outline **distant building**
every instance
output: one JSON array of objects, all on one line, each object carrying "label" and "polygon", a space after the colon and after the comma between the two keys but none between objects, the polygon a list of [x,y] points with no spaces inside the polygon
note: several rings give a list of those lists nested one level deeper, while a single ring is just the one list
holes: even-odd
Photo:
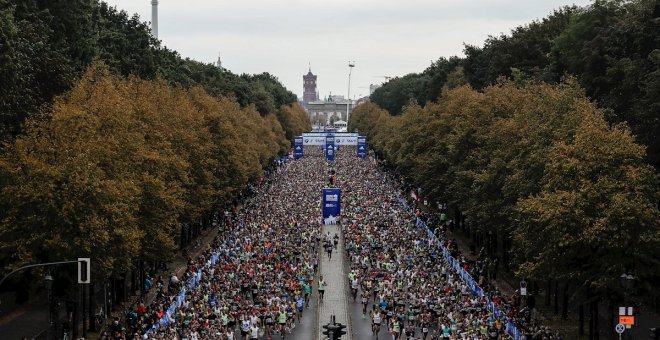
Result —
[{"label": "distant building", "polygon": [[301,103],[308,113],[313,126],[318,127],[332,127],[336,121],[347,121],[347,105],[350,113],[357,102],[349,101],[342,95],[331,95],[320,101],[317,89],[317,76],[312,73],[310,68],[308,73],[303,76],[303,85],[304,91]]},{"label": "distant building", "polygon": [[317,87],[317,76],[311,73],[311,65],[308,72],[306,75],[303,75],[303,88],[304,88],[302,104],[306,108],[309,103],[319,100],[318,96]]},{"label": "distant building", "polygon": [[307,109],[313,126],[331,126],[338,121],[346,121],[347,117],[347,105],[350,113],[352,111],[355,105],[355,101],[347,101],[343,96],[331,95],[324,100],[320,100],[308,103]]}]

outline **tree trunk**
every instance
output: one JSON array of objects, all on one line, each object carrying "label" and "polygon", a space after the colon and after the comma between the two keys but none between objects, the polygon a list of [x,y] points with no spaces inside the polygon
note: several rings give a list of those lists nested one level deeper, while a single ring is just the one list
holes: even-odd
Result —
[{"label": "tree trunk", "polygon": [[187,245],[185,225],[183,224],[181,224],[181,235],[180,246],[180,250],[183,250],[186,246]]},{"label": "tree trunk", "polygon": [[87,337],[87,323],[86,302],[86,297],[87,284],[81,284],[82,296],[81,302],[82,312],[82,337],[85,338]]},{"label": "tree trunk", "polygon": [[510,253],[511,243],[510,235],[509,234],[505,232],[504,236],[503,237],[502,258],[503,259],[502,263],[505,270],[507,271],[510,269],[511,259]]},{"label": "tree trunk", "polygon": [[595,331],[594,338],[597,340],[599,340],[599,298],[593,302],[594,326],[594,333]]},{"label": "tree trunk", "polygon": [[568,310],[569,294],[568,289],[569,291],[569,284],[567,281],[564,285],[563,292],[562,311],[561,316],[562,320],[567,320],[568,318]]},{"label": "tree trunk", "polygon": [[554,294],[554,314],[557,315],[559,314],[559,282],[557,281],[555,281]]},{"label": "tree trunk", "polygon": [[537,280],[534,280],[532,283],[532,288],[535,296],[537,297],[539,296],[540,288],[540,287]]},{"label": "tree trunk", "polygon": [[551,296],[552,284],[552,280],[548,279],[547,282],[546,298],[545,303],[546,306],[550,306],[551,304]]},{"label": "tree trunk", "polygon": [[616,321],[615,308],[616,308],[614,304],[610,300],[609,305],[610,315],[609,319],[610,323],[609,327],[610,331],[610,336],[613,337],[615,332],[615,324],[616,326],[615,319]]},{"label": "tree trunk", "polygon": [[[589,302],[589,340],[594,340],[594,324],[595,326],[594,317],[594,304],[593,302]],[[590,294],[586,294],[589,296],[590,296]]]},{"label": "tree trunk", "polygon": [[95,323],[91,321],[94,320],[96,308],[95,290],[95,286],[91,280],[89,285],[88,283],[89,288],[88,309],[88,315],[90,322],[90,328],[88,328],[92,331],[99,331],[95,329]]},{"label": "tree trunk", "polygon": [[78,312],[79,314],[80,296],[80,292],[78,291],[77,293],[78,297],[73,305],[73,312],[72,323],[70,328],[72,333],[72,339],[78,339],[78,331],[79,317]]},{"label": "tree trunk", "polygon": [[578,317],[578,321],[579,325],[578,334],[581,336],[585,335],[584,334],[584,304],[580,304],[579,306]]},{"label": "tree trunk", "polygon": [[142,260],[139,260],[139,283],[138,285],[141,297],[144,298],[145,294],[145,275],[144,260],[140,259]]}]

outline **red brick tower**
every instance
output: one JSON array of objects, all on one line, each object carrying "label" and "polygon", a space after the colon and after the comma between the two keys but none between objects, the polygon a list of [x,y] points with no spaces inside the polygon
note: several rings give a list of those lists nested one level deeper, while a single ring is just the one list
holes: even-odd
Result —
[{"label": "red brick tower", "polygon": [[304,89],[303,98],[303,103],[306,104],[318,100],[316,88],[317,75],[312,74],[310,66],[309,72],[305,75],[303,75],[303,85]]}]

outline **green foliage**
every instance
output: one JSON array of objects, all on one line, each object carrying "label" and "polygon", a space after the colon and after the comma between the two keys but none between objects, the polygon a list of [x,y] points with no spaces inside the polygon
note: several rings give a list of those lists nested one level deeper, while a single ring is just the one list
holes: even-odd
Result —
[{"label": "green foliage", "polygon": [[[165,80],[146,81],[133,76],[126,79],[111,74],[108,67],[95,62],[69,92],[55,100],[49,119],[29,119],[25,132],[7,147],[0,159],[0,256],[2,266],[13,267],[32,262],[92,256],[97,264],[95,272],[100,278],[130,270],[133,259],[163,260],[173,255],[180,225],[196,223],[203,214],[233,197],[261,174],[262,168],[290,147],[284,130],[273,113],[262,117],[254,106],[243,108],[232,99],[211,97],[201,88],[171,87]],[[288,112],[293,126],[299,129],[300,108],[283,106],[281,110]]]},{"label": "green foliage", "polygon": [[604,295],[607,289],[619,289],[613,285],[623,270],[633,270],[642,283],[659,279],[657,270],[660,245],[660,217],[656,205],[658,198],[658,177],[655,170],[644,163],[645,149],[637,143],[624,125],[609,126],[602,113],[593,105],[575,79],[569,78],[557,85],[550,85],[529,80],[524,82],[504,81],[478,92],[466,86],[444,91],[439,101],[422,107],[412,102],[405,106],[401,115],[393,117],[373,103],[362,104],[355,109],[349,124],[368,137],[371,146],[413,185],[421,188],[431,201],[450,201],[467,215],[471,224],[482,231],[514,235],[514,252],[521,255],[514,260],[520,276],[537,279],[560,279],[581,285],[586,284]]},{"label": "green foliage", "polygon": [[[452,88],[466,83],[462,74],[461,59],[452,56],[450,59],[440,58],[420,74],[409,74],[400,78],[395,78],[386,83],[375,91],[370,97],[371,100],[394,115],[400,114],[403,107],[412,100],[423,106],[428,102],[432,102],[436,101],[442,90],[445,85],[450,85]],[[447,84],[449,80],[451,83]]]},{"label": "green foliage", "polygon": [[649,159],[657,167],[660,154],[658,107],[660,103],[658,95],[658,64],[655,56],[660,49],[660,15],[656,0],[619,1],[615,0],[599,0],[585,8],[567,7],[555,12],[546,18],[515,29],[511,34],[488,38],[483,47],[466,46],[464,65],[466,77],[473,88],[482,89],[497,82],[500,77],[512,77],[518,80],[539,80],[556,83],[567,74],[575,76],[588,95],[607,111],[607,118],[610,123],[627,122],[638,141],[648,145]]},{"label": "green foliage", "polygon": [[501,77],[511,77],[514,69],[534,79],[553,82],[558,81],[563,74],[554,68],[551,52],[553,45],[552,41],[566,29],[573,14],[578,10],[574,7],[565,7],[554,12],[546,18],[514,29],[509,36],[502,34],[497,37],[490,36],[485,42],[483,47],[466,45],[464,51],[466,56],[464,63],[466,77],[473,88],[481,89],[493,84]]},{"label": "green foliage", "polygon": [[23,121],[31,113],[36,112],[41,105],[51,100],[53,96],[62,92],[69,86],[74,72],[73,66],[69,62],[67,51],[60,42],[52,40],[53,30],[47,23],[55,19],[48,11],[39,9],[33,1],[18,2],[15,6],[7,0],[0,0],[0,80],[0,139],[14,135],[19,132]]},{"label": "green foliage", "polygon": [[435,102],[444,85],[453,88],[468,83],[474,89],[482,90],[497,83],[501,78],[514,79],[519,87],[528,82],[540,81],[557,84],[568,75],[576,78],[589,97],[605,109],[607,120],[611,123],[626,122],[638,141],[648,146],[648,161],[656,166],[660,165],[660,104],[659,87],[660,24],[660,7],[655,0],[598,0],[588,7],[563,7],[544,18],[516,28],[509,34],[488,37],[483,46],[466,45],[464,49],[465,58],[440,59],[423,72],[393,79],[372,94],[371,100],[394,115],[401,114],[403,106],[413,99],[423,106],[430,102]]},{"label": "green foliage", "polygon": [[636,144],[627,127],[620,125],[611,127],[606,124],[600,113],[590,109],[578,127],[572,140],[562,140],[554,143],[547,154],[546,171],[542,179],[542,192],[520,201],[517,208],[520,223],[514,234],[522,255],[521,274],[531,277],[551,278],[581,283],[587,282],[590,288],[605,293],[608,289],[615,291],[619,288],[618,274],[633,270],[643,283],[652,278],[658,279],[660,226],[660,214],[656,205],[660,196],[657,190],[660,183],[654,169],[644,163],[644,148]]},{"label": "green foliage", "polygon": [[3,81],[0,85],[0,139],[9,140],[21,132],[23,123],[28,116],[37,112],[44,105],[50,105],[54,96],[64,93],[83,74],[94,58],[102,60],[113,73],[125,76],[136,75],[143,79],[155,79],[160,76],[168,80],[171,85],[186,87],[201,86],[209,93],[218,97],[233,97],[243,108],[254,104],[262,116],[277,112],[281,106],[296,103],[296,96],[282,86],[276,78],[266,73],[255,75],[237,75],[211,64],[206,64],[183,58],[176,52],[161,46],[159,41],[151,36],[149,26],[136,16],[130,16],[126,13],[97,0],[52,1],[38,0],[0,0],[0,71]]}]

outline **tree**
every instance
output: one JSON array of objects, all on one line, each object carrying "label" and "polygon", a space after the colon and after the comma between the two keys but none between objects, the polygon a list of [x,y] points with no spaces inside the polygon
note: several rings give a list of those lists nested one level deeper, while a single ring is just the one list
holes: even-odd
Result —
[{"label": "tree", "polygon": [[81,77],[94,58],[102,60],[113,73],[125,76],[136,75],[143,79],[165,78],[171,85],[189,88],[200,85],[209,93],[217,97],[234,97],[243,108],[254,103],[262,116],[276,112],[283,105],[292,105],[297,99],[295,95],[284,88],[278,80],[270,74],[248,75],[239,76],[211,65],[180,57],[178,53],[160,45],[159,41],[152,36],[148,25],[135,15],[130,16],[126,13],[97,0],[54,1],[34,0],[21,1],[11,0],[0,0],[0,55],[2,82],[0,90],[0,139],[9,141],[21,132],[23,123],[29,116],[38,112],[48,114],[40,107],[50,106],[55,96],[62,94],[73,86],[75,79]]},{"label": "tree", "polygon": [[660,241],[660,215],[656,206],[658,199],[658,176],[652,168],[644,163],[644,147],[636,144],[628,128],[622,125],[608,126],[601,113],[591,107],[582,112],[584,119],[576,131],[574,138],[555,142],[548,154],[542,192],[520,201],[517,206],[520,227],[515,231],[515,237],[523,259],[519,274],[529,277],[550,278],[571,281],[592,289],[603,294],[607,289],[619,291],[618,278],[622,272],[633,271],[642,283],[658,276],[657,270]]},{"label": "tree", "polygon": [[[243,108],[232,99],[211,97],[200,87],[172,87],[165,79],[143,80],[136,77],[123,78],[110,73],[109,67],[95,61],[70,91],[56,99],[47,119],[29,118],[25,133],[10,144],[0,158],[0,238],[9,241],[0,245],[3,267],[13,267],[32,262],[91,256],[98,265],[96,272],[102,279],[131,270],[135,259],[161,261],[173,256],[178,244],[185,244],[194,234],[205,214],[230,200],[261,174],[263,168],[290,146],[283,128],[273,113],[262,117],[254,106]],[[305,123],[299,109],[291,107],[291,126],[302,127]]]}]

